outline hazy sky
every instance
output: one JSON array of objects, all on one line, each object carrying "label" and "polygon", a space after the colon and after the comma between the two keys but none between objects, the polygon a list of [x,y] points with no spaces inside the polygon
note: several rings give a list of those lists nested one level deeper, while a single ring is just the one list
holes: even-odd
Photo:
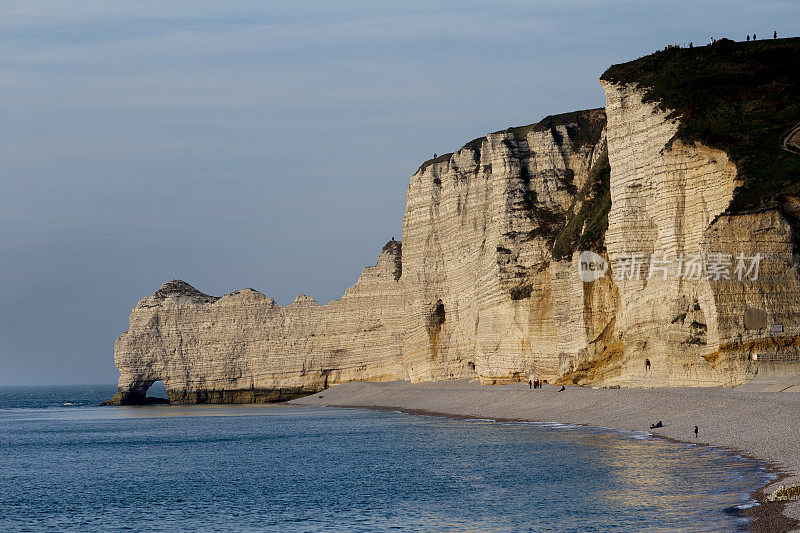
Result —
[{"label": "hazy sky", "polygon": [[111,383],[119,376],[113,364],[113,340],[126,330],[129,309],[169,279],[180,278],[215,296],[250,286],[287,305],[302,291],[325,303],[340,296],[364,267],[375,263],[382,245],[392,237],[400,238],[408,178],[431,154],[449,152],[484,133],[539,120],[544,115],[604,105],[604,96],[596,80],[607,66],[649,53],[670,43],[707,43],[711,36],[743,39],[747,33],[791,35],[799,26],[798,2],[490,1],[297,1],[282,3],[229,0],[4,0],[0,4],[0,294],[0,384]]}]

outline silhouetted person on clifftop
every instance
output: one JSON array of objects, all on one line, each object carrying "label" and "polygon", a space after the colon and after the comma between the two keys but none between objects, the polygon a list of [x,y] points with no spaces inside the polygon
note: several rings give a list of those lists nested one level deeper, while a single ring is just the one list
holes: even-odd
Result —
[{"label": "silhouetted person on clifftop", "polygon": [[751,41],[750,40],[750,35],[748,34],[746,38],[747,42]]},{"label": "silhouetted person on clifftop", "polygon": [[773,39],[777,39],[777,33],[775,30],[773,33]]}]

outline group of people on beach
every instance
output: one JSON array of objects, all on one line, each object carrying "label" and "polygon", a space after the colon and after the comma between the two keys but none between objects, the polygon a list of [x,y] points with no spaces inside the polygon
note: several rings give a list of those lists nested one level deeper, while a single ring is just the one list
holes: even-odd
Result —
[{"label": "group of people on beach", "polygon": [[[545,380],[541,380],[538,378],[532,378],[534,379],[529,379],[529,388],[532,389],[536,388],[537,389],[542,387],[543,383],[547,383],[547,381]],[[559,393],[566,390],[565,386],[561,385],[563,386],[559,389]]]},{"label": "group of people on beach", "polygon": [[542,381],[537,378],[533,378],[535,379],[529,379],[529,389],[538,388],[536,389],[541,388],[542,385]]}]

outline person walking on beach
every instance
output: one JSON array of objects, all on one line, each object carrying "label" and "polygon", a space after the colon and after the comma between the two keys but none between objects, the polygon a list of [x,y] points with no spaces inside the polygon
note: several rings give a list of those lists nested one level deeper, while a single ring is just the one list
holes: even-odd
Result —
[{"label": "person walking on beach", "polygon": [[695,438],[699,437],[698,436],[698,426],[695,426],[694,428]]},{"label": "person walking on beach", "polygon": [[532,389],[533,387],[533,382],[530,378],[529,380],[529,389]]}]

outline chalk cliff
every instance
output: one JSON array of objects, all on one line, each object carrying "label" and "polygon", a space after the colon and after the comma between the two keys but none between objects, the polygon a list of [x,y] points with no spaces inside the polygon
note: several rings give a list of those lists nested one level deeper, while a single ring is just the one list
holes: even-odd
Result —
[{"label": "chalk cliff", "polygon": [[[743,183],[739,168],[723,149],[679,138],[682,117],[639,86],[612,77],[603,79],[607,108],[551,116],[537,124],[488,134],[456,151],[423,163],[409,181],[402,242],[389,241],[378,259],[340,299],[323,306],[303,294],[285,308],[252,288],[216,298],[202,293],[182,281],[172,280],[132,309],[129,329],[115,343],[115,362],[120,371],[119,390],[111,404],[141,403],[151,383],[162,380],[175,403],[277,401],[318,391],[336,383],[358,380],[431,380],[470,377],[489,384],[537,378],[593,386],[733,386],[752,378],[757,368],[752,356],[798,358],[800,327],[800,277],[797,254],[800,201],[786,194],[773,204],[739,213],[729,209]],[[611,268],[586,282],[579,275],[582,251],[592,251]],[[714,258],[729,264],[723,275],[712,275]],[[686,276],[692,259],[699,275]],[[755,256],[760,258],[756,277],[752,269]]]},{"label": "chalk cliff", "polygon": [[[609,156],[610,160],[612,205],[606,237],[607,249],[621,297],[616,324],[622,339],[622,373],[618,382],[625,386],[706,386],[739,384],[753,377],[757,365],[752,361],[753,347],[781,338],[794,339],[800,322],[797,262],[793,256],[797,238],[792,226],[777,208],[747,214],[725,215],[737,185],[737,170],[724,152],[695,143],[692,147],[677,140],[667,147],[676,132],[679,121],[668,119],[669,110],[659,110],[656,103],[643,103],[644,92],[633,86],[604,83],[607,99]],[[739,279],[736,270],[740,253],[746,257],[745,265],[749,268],[756,253],[763,255],[757,280]],[[681,276],[679,259],[689,260],[694,255],[704,258],[699,276]],[[719,254],[727,271],[720,272],[718,280],[708,269],[713,254]],[[748,310],[764,316],[757,328],[743,322]],[[642,260],[638,271],[623,272],[634,256]],[[770,330],[774,323],[784,329],[779,336]]]},{"label": "chalk cliff", "polygon": [[182,281],[174,280],[166,283],[151,296],[140,301],[131,313],[129,330],[116,340],[115,361],[120,372],[119,391],[109,404],[141,403],[153,382],[163,380],[171,403],[241,403],[279,401],[321,390],[333,383],[356,380],[396,380],[405,377],[402,365],[402,342],[405,311],[399,282],[401,271],[401,244],[392,240],[384,247],[376,266],[365,268],[356,284],[340,299],[321,307],[311,298],[301,293],[291,305],[281,307],[272,299],[252,289],[237,291],[219,298],[204,294]]},{"label": "chalk cliff", "polygon": [[[723,38],[711,46],[683,49],[674,47],[607,69],[600,80],[606,92],[607,136],[611,169],[611,207],[605,243],[621,298],[616,321],[622,343],[620,384],[624,386],[736,385],[753,377],[762,363],[797,364],[800,320],[798,274],[798,207],[800,203],[800,160],[791,143],[800,121],[800,55],[800,38],[739,44]],[[641,274],[634,272],[632,258],[641,258]]]},{"label": "chalk cliff", "polygon": [[[605,153],[602,109],[550,118],[541,124],[498,132],[472,142],[457,152],[423,164],[411,179],[403,225],[403,275],[401,281],[406,300],[408,322],[404,338],[404,366],[411,381],[473,376],[488,384],[524,379],[533,372],[553,378],[558,374],[559,354],[582,349],[587,340],[574,342],[574,336],[585,334],[586,322],[579,316],[583,306],[581,282],[577,277],[559,274],[577,271],[569,268],[569,262],[553,262],[552,247],[562,225],[580,206],[579,193],[590,180],[590,170]],[[580,292],[575,299],[569,290]]]}]

